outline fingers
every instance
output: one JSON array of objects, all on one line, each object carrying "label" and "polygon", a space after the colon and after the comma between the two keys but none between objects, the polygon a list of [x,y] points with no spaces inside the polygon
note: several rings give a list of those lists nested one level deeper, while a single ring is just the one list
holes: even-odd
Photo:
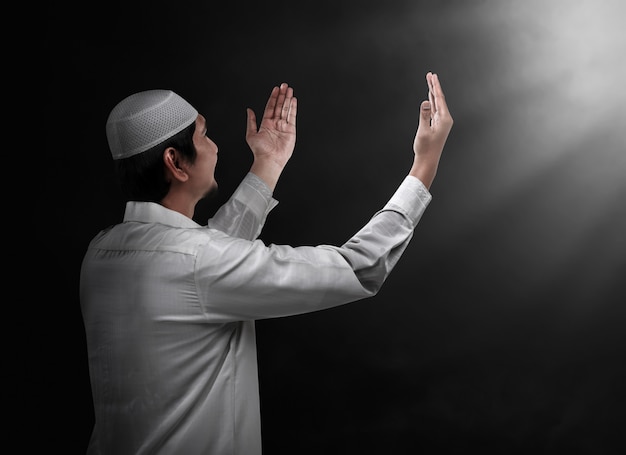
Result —
[{"label": "fingers", "polygon": [[295,113],[294,109],[296,106],[295,98],[293,96],[293,88],[289,87],[287,83],[283,83],[279,86],[275,86],[272,91],[264,112],[264,119],[273,120],[283,120],[289,123],[295,120]]},{"label": "fingers", "polygon": [[275,86],[273,88],[269,98],[266,104],[265,110],[263,116],[265,118],[272,118],[277,104],[278,96],[280,88]]},{"label": "fingers", "polygon": [[433,115],[439,112],[444,115],[449,114],[448,109],[444,94],[437,74],[429,72],[426,77],[429,87],[429,99],[432,104]]},{"label": "fingers", "polygon": [[291,92],[291,96],[293,94],[293,90],[285,83],[282,83],[279,88],[277,102],[274,111],[274,118],[283,119],[287,117],[289,105],[285,102],[287,98],[288,92]]},{"label": "fingers", "polygon": [[296,122],[297,110],[297,99],[296,97],[292,97],[290,101],[289,106],[288,112],[286,118],[287,123],[295,126]]},{"label": "fingers", "polygon": [[274,112],[274,117],[277,119],[283,120],[290,124],[290,117],[293,103],[295,99],[293,96],[293,88],[289,87],[287,83],[282,83],[279,88],[278,96],[277,101]]},{"label": "fingers", "polygon": [[434,96],[433,77],[433,73],[429,72],[428,72],[426,76],[427,84],[429,89],[428,92],[428,96],[431,106],[433,113],[436,112],[436,106]]}]

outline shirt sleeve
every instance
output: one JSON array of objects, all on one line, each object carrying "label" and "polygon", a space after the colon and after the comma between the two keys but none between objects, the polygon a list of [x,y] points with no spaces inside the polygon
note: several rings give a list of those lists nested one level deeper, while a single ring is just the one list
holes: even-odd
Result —
[{"label": "shirt sleeve", "polygon": [[278,203],[272,196],[272,192],[262,180],[254,174],[249,172],[227,202],[221,206],[212,218],[208,220],[207,227],[219,230],[230,236],[248,240],[255,240],[260,234],[268,214]]},{"label": "shirt sleeve", "polygon": [[406,249],[413,235],[414,230],[432,197],[424,185],[415,177],[407,176],[402,184],[382,209],[374,215],[370,221],[341,247],[326,246],[337,251],[350,265],[362,286],[372,294],[377,292]]},{"label": "shirt sleeve", "polygon": [[249,241],[233,238],[215,230],[208,243],[197,254],[196,282],[202,307],[211,321],[224,321],[272,318],[317,311],[375,295],[379,290],[410,242],[415,228],[431,199],[430,193],[418,179],[408,176],[381,210],[375,213],[366,225],[341,246],[324,245],[312,246],[265,245],[261,240]]}]

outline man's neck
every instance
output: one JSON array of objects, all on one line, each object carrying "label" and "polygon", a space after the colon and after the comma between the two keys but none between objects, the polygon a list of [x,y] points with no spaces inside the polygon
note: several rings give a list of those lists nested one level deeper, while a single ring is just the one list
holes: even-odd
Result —
[{"label": "man's neck", "polygon": [[183,195],[179,193],[173,192],[170,191],[160,202],[160,204],[169,209],[178,212],[191,219],[192,219],[195,212],[195,208],[197,201],[193,201]]}]

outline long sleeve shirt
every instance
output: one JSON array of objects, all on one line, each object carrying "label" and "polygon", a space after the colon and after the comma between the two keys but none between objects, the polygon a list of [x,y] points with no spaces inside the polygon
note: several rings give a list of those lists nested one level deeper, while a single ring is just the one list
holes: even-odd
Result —
[{"label": "long sleeve shirt", "polygon": [[95,423],[88,454],[161,454],[258,455],[262,452],[258,378],[254,320],[318,311],[375,295],[404,251],[430,199],[430,193],[417,178],[406,177],[389,201],[357,232],[342,245],[297,246],[266,244],[257,238],[268,213],[277,204],[266,185],[249,173],[230,199],[205,226],[155,203],[128,202],[123,222],[98,234],[90,243],[81,268],[80,298],[87,340],[88,358],[95,413]]}]

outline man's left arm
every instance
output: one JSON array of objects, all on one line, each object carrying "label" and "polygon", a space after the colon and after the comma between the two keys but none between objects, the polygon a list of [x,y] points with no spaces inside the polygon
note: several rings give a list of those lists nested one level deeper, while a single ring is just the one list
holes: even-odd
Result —
[{"label": "man's left arm", "polygon": [[272,196],[272,191],[260,178],[250,171],[245,177],[228,201],[222,206],[218,210],[212,218],[208,220],[207,227],[216,229],[234,237],[250,240],[255,240],[260,234],[268,214],[278,203]]}]

